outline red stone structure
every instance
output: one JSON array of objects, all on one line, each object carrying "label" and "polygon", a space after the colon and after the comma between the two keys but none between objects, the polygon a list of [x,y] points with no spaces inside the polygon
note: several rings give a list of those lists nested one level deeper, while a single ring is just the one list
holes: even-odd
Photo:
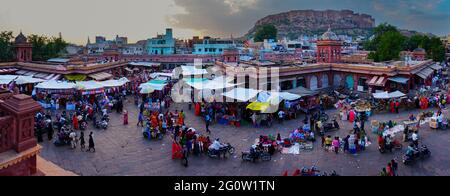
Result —
[{"label": "red stone structure", "polygon": [[238,62],[239,60],[239,52],[237,48],[227,48],[229,49],[225,49],[222,56],[222,61],[225,62]]},{"label": "red stone structure", "polygon": [[320,40],[317,41],[317,62],[320,63],[336,63],[341,61],[341,57],[342,43],[334,32],[331,31],[331,29],[327,29],[329,30],[323,34]]},{"label": "red stone structure", "polygon": [[0,100],[0,176],[27,176],[36,174],[37,170],[37,156],[40,151],[41,147],[38,145],[34,136],[34,115],[37,111],[41,110],[41,106],[29,96],[21,94],[13,95],[4,95],[8,93],[2,93],[2,100]]},{"label": "red stone structure", "polygon": [[413,60],[422,61],[426,59],[426,53],[425,49],[421,48],[419,48],[415,49],[412,53],[412,58]]},{"label": "red stone structure", "polygon": [[27,38],[20,32],[20,33],[15,39],[14,47],[15,49],[16,61],[21,62],[28,62],[32,61],[32,44],[27,42]]}]

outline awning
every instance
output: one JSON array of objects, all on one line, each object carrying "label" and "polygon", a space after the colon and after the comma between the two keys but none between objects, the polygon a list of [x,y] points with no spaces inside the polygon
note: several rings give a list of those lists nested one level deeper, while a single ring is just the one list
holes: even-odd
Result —
[{"label": "awning", "polygon": [[223,93],[223,96],[233,99],[235,99],[239,101],[246,102],[256,97],[257,95],[260,91],[259,90],[240,88],[234,88],[234,89],[228,92]]},{"label": "awning", "polygon": [[410,80],[408,78],[400,77],[391,77],[393,78],[389,78],[388,80],[399,83],[404,84],[408,84],[406,83]]},{"label": "awning", "polygon": [[29,71],[24,70],[20,70],[16,72],[17,73],[15,74],[22,75],[28,72]]},{"label": "awning", "polygon": [[87,75],[90,77],[98,81],[106,80],[111,78],[114,76],[110,74],[105,72],[101,72],[99,73]]},{"label": "awning", "polygon": [[443,67],[437,64],[432,64],[429,68],[433,69],[434,70],[439,70],[443,69]]},{"label": "awning", "polygon": [[0,74],[14,72],[18,70],[14,68],[10,68],[8,69],[0,69]]},{"label": "awning", "polygon": [[289,90],[287,92],[298,95],[302,97],[307,96],[313,96],[319,94],[317,91],[313,91],[309,89],[302,87],[297,87],[297,88]]},{"label": "awning", "polygon": [[385,86],[386,83],[388,79],[387,77],[379,76],[374,76],[374,77],[366,83],[370,86],[381,86],[381,87]]},{"label": "awning", "polygon": [[434,70],[430,68],[429,69],[428,67],[424,69],[417,73],[415,74],[418,76],[422,78],[422,79],[426,79],[434,73]]},{"label": "awning", "polygon": [[163,88],[167,85],[167,81],[165,80],[150,80],[149,82],[141,84],[139,87],[140,88],[145,88],[149,86],[155,90],[160,90],[158,91],[165,89]]},{"label": "awning", "polygon": [[373,96],[375,99],[387,99],[398,98],[406,96],[405,94],[399,91],[395,91],[396,92],[387,93],[389,92],[374,93]]}]

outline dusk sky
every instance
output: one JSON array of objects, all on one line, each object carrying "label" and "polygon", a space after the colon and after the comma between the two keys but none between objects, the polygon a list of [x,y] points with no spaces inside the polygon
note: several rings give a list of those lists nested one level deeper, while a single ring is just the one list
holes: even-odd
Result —
[{"label": "dusk sky", "polygon": [[66,40],[80,44],[85,44],[88,36],[93,40],[96,35],[105,35],[110,40],[117,34],[121,36],[128,36],[131,42],[155,36],[158,32],[163,33],[166,27],[172,27],[176,37],[187,38],[197,35],[201,36],[208,35],[219,37],[228,37],[232,34],[236,37],[240,36],[247,32],[257,20],[267,15],[298,9],[310,9],[319,10],[334,9],[338,10],[349,9],[359,13],[371,14],[375,19],[377,23],[388,22],[401,28],[443,35],[450,34],[450,0],[126,0],[35,0],[0,0],[0,31],[11,30],[16,34],[21,30],[26,34],[33,33],[57,36],[60,31]]}]

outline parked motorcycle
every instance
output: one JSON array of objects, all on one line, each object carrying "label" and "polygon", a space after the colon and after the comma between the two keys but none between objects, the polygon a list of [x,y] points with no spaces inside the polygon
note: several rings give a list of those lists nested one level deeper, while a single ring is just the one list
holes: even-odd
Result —
[{"label": "parked motorcycle", "polygon": [[336,119],[333,119],[333,121],[329,123],[325,123],[323,126],[323,128],[320,132],[321,135],[325,135],[326,132],[334,131],[335,130],[339,130],[340,128],[340,127]]},{"label": "parked motorcycle", "polygon": [[410,165],[414,163],[415,163],[416,160],[423,159],[427,158],[431,156],[431,153],[427,147],[428,146],[423,145],[419,148],[415,148],[415,150],[413,154],[411,155],[406,155],[406,153],[403,157],[403,163],[406,165]]},{"label": "parked motorcycle", "polygon": [[219,150],[209,149],[208,150],[207,155],[212,158],[220,158],[222,154],[223,155],[225,159],[227,152],[230,156],[231,155],[235,153],[235,148],[229,143],[225,144],[223,144],[221,148]]},{"label": "parked motorcycle", "polygon": [[244,152],[242,152],[242,156],[241,157],[243,161],[256,162],[258,160],[265,161],[269,161],[271,160],[271,156],[268,152],[256,151],[252,153],[248,151]]}]

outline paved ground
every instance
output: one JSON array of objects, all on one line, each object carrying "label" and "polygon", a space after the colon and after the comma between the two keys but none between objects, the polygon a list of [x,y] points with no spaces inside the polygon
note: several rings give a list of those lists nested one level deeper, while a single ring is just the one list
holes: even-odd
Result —
[{"label": "paved ground", "polygon": [[[136,127],[137,109],[133,104],[126,104],[125,107],[129,112],[130,125],[126,126],[122,125],[121,116],[115,113],[110,115],[111,119],[110,127],[106,130],[93,130],[97,153],[82,152],[78,149],[72,151],[69,146],[65,147],[56,147],[51,143],[45,140],[41,145],[43,146],[41,156],[68,170],[80,175],[158,175],[169,176],[198,175],[265,176],[276,176],[281,175],[283,171],[287,170],[291,173],[297,168],[316,164],[320,170],[325,171],[335,170],[342,175],[377,175],[381,168],[386,166],[387,162],[395,157],[400,160],[405,150],[384,154],[380,154],[377,149],[376,137],[369,132],[370,139],[375,142],[363,152],[357,155],[326,153],[320,146],[320,140],[314,144],[314,150],[309,152],[303,152],[299,155],[289,155],[275,154],[271,162],[252,163],[242,162],[240,158],[240,151],[246,151],[259,135],[275,134],[279,132],[286,137],[290,131],[301,124],[300,120],[287,121],[281,125],[275,123],[272,128],[262,128],[258,129],[247,126],[236,128],[230,126],[216,125],[211,126],[212,133],[211,138],[220,138],[224,142],[230,142],[236,149],[236,155],[227,159],[215,160],[203,155],[198,157],[192,156],[189,159],[190,164],[188,168],[182,167],[180,160],[171,160],[171,142],[168,136],[162,141],[148,141],[142,137],[141,128]],[[419,162],[412,166],[405,166],[399,163],[399,175],[450,175],[450,130],[446,131],[429,130],[428,125],[421,129],[420,135],[424,144],[428,145],[433,155],[428,159]],[[186,123],[198,130],[203,131],[205,126],[201,118],[195,116],[184,106],[187,116]],[[377,115],[371,118],[385,121],[389,119],[403,120],[407,118],[409,112],[404,112],[399,115],[395,114],[387,114]],[[346,136],[352,125],[347,122],[341,123],[341,130],[331,134],[342,137]],[[172,106],[172,110],[181,109],[181,106]],[[366,128],[370,125],[366,124]]]}]

